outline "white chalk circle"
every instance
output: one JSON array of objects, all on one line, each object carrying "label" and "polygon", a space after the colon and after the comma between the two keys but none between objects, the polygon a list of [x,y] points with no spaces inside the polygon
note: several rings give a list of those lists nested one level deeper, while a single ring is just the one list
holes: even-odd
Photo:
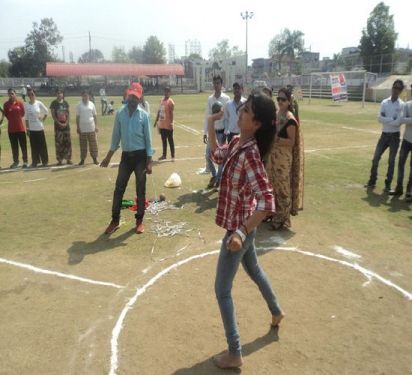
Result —
[{"label": "white chalk circle", "polygon": [[[112,331],[111,344],[111,354],[109,375],[116,375],[119,363],[118,362],[118,340],[123,327],[123,323],[129,310],[130,310],[137,301],[139,297],[145,293],[149,287],[153,285],[161,278],[173,270],[185,264],[197,259],[203,258],[207,256],[218,254],[219,250],[208,252],[192,256],[173,264],[160,272],[152,278],[144,285],[136,290],[136,293],[129,300],[121,312]],[[353,269],[359,272],[365,276],[369,282],[374,278],[380,282],[396,290],[409,300],[412,301],[412,294],[389,280],[384,278],[376,273],[357,264],[322,255],[307,251],[300,250],[295,247],[261,247],[256,250],[260,252],[281,251],[292,252],[307,256],[311,256],[317,258],[334,262]]]}]

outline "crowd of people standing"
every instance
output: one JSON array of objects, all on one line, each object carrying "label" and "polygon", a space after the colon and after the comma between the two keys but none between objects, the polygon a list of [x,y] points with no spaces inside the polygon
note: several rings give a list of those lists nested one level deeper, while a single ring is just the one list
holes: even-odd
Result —
[{"label": "crowd of people standing", "polygon": [[[269,152],[265,156],[263,161],[274,193],[276,204],[276,212],[272,213],[266,220],[271,222],[272,228],[278,230],[291,227],[290,215],[296,215],[303,207],[303,173],[304,165],[303,144],[296,102],[293,96],[293,87],[285,87],[278,91],[276,99],[277,104],[276,115],[273,119],[274,134]],[[208,140],[208,119],[217,111],[222,111],[223,116],[213,122],[217,141],[220,146],[229,145],[234,137],[240,136],[239,119],[239,112],[247,100],[242,96],[243,88],[237,81],[233,85],[233,100],[221,91],[223,82],[221,76],[214,76],[213,81],[214,93],[209,96],[205,116],[204,140],[206,144],[206,171],[212,175],[206,188],[219,188],[223,165],[219,164],[217,170],[212,160]],[[270,88],[266,87],[260,90],[254,90],[272,98],[273,93]]]},{"label": "crowd of people standing", "polygon": [[[49,113],[47,106],[41,101],[37,99],[35,90],[29,87],[27,90],[28,102],[23,102],[17,99],[16,91],[12,88],[8,89],[8,98],[1,111],[0,126],[3,122],[5,117],[8,121],[8,134],[12,152],[13,162],[9,168],[14,169],[20,166],[19,150],[22,154],[22,168],[35,168],[39,166],[47,167],[49,163],[48,149],[44,129],[44,123]],[[79,165],[83,165],[87,155],[88,145],[94,164],[98,164],[97,123],[97,117],[96,108],[87,91],[83,91],[81,101],[76,107],[76,123],[80,146],[80,160]],[[68,165],[72,165],[72,147],[70,127],[70,104],[65,100],[63,91],[59,89],[56,93],[56,98],[50,105],[50,111],[53,119],[57,165],[62,166],[64,159]],[[30,166],[28,162],[27,141],[25,137],[29,137],[32,161]]]}]

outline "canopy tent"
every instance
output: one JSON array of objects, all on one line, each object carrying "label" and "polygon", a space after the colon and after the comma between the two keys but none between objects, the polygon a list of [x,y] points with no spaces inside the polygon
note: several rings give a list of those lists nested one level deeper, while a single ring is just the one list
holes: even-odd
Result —
[{"label": "canopy tent", "polygon": [[46,75],[49,77],[74,76],[108,76],[115,77],[134,76],[138,77],[145,76],[184,76],[184,67],[179,64],[114,64],[112,63],[108,64],[104,63],[98,64],[79,64],[57,63],[48,62],[46,66]]}]

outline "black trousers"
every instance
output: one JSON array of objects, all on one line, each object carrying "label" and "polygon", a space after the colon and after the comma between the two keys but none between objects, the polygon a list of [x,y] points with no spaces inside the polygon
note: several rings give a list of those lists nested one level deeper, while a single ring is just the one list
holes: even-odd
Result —
[{"label": "black trousers", "polygon": [[387,175],[385,181],[385,185],[389,188],[392,181],[394,173],[395,165],[395,160],[397,152],[399,147],[400,141],[400,132],[388,133],[382,132],[377,145],[375,151],[372,163],[370,178],[370,183],[376,183],[378,174],[378,170],[379,162],[383,154],[388,147],[389,149],[389,154]]},{"label": "black trousers", "polygon": [[19,160],[19,143],[22,153],[23,163],[28,163],[27,146],[26,133],[24,132],[18,132],[16,133],[9,133],[9,138],[11,146],[13,158],[13,162],[18,164]]},{"label": "black trousers", "polygon": [[116,181],[116,185],[113,197],[112,212],[112,219],[115,221],[119,221],[122,200],[131,174],[134,172],[136,181],[137,211],[135,217],[138,220],[142,220],[144,216],[145,206],[146,180],[146,173],[147,155],[145,150],[139,150],[131,152],[122,152],[121,160],[118,171],[118,175]]},{"label": "black trousers", "polygon": [[39,164],[41,160],[43,165],[48,165],[48,153],[46,141],[44,131],[42,130],[40,131],[30,131],[29,136],[31,148],[32,164],[35,165]]},{"label": "black trousers", "polygon": [[175,156],[175,150],[173,136],[173,130],[165,129],[160,129],[160,131],[162,142],[162,149],[163,147],[162,156],[166,158],[167,152],[167,142],[169,142],[170,151],[171,153],[171,157],[174,158]]}]

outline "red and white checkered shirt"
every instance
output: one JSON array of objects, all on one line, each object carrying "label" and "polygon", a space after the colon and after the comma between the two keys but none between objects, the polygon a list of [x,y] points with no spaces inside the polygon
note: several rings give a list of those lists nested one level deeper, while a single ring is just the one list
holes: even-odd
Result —
[{"label": "red and white checkered shirt", "polygon": [[220,185],[216,216],[216,224],[228,230],[233,231],[239,228],[252,215],[255,210],[271,212],[275,212],[275,205],[272,186],[269,181],[261,159],[255,137],[247,141],[239,147],[239,137],[234,137],[229,145],[220,146],[211,154],[212,158],[216,163],[220,164],[224,163]]}]

